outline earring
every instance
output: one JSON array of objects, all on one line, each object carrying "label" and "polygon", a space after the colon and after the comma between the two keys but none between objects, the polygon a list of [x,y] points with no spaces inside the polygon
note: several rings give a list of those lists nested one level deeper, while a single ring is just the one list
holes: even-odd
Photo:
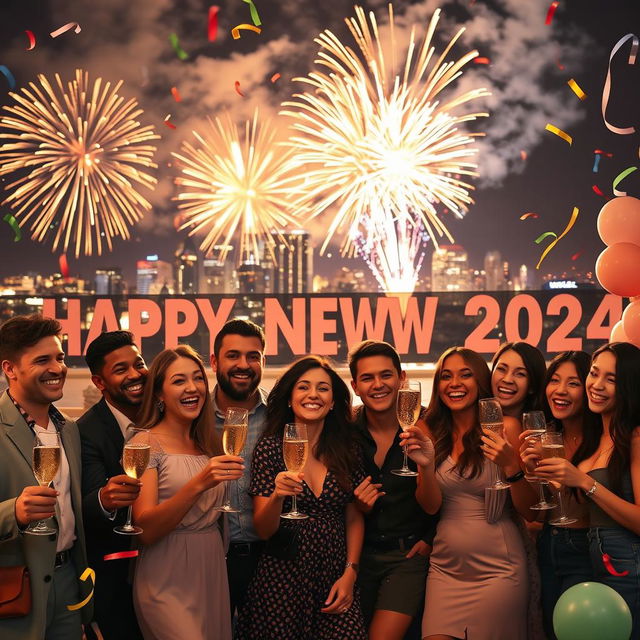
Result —
[{"label": "earring", "polygon": [[165,404],[161,399],[157,399],[156,402],[156,406],[158,410],[161,414],[163,413],[165,408]]}]

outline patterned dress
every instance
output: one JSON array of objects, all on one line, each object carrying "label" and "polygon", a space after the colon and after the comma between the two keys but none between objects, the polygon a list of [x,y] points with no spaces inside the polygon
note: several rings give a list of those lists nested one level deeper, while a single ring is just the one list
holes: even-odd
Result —
[{"label": "patterned dress", "polygon": [[[348,503],[353,500],[353,489],[363,479],[362,469],[354,469],[351,479],[352,487],[348,492],[340,485],[332,472],[328,470],[320,497],[316,497],[306,483],[297,498],[298,510],[311,517],[296,521],[282,520],[276,536],[287,534],[283,537],[292,543],[284,551],[275,549],[268,543],[249,588],[245,605],[239,614],[236,638],[242,640],[367,640],[358,594],[354,590],[354,602],[347,612],[338,614],[324,614],[321,610],[333,584],[343,574],[346,560],[346,541],[345,510]],[[286,470],[283,458],[281,437],[267,436],[260,441],[254,451],[250,495],[269,497],[274,491],[276,474]],[[291,510],[290,498],[284,501],[284,511]]]}]

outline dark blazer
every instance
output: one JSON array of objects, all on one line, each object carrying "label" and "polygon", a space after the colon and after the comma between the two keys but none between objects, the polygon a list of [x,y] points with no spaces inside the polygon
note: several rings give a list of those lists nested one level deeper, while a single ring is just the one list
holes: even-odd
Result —
[{"label": "dark blazer", "polygon": [[117,421],[103,398],[80,417],[77,422],[82,446],[82,480],[83,512],[87,538],[87,549],[90,565],[96,570],[95,611],[94,618],[98,623],[105,640],[132,640],[142,638],[138,628],[133,608],[130,575],[130,561],[125,559],[103,561],[103,555],[130,550],[132,542],[131,536],[119,535],[112,528],[125,522],[128,509],[119,509],[114,521],[107,518],[100,507],[98,493],[111,477],[124,473],[121,462],[124,439]]}]

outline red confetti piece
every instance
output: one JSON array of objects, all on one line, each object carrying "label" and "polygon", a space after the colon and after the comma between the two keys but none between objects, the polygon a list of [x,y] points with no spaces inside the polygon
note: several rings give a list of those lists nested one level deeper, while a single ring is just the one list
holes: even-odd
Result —
[{"label": "red confetti piece", "polygon": [[242,97],[245,97],[240,88],[240,83],[239,81],[235,81],[235,90],[238,95]]},{"label": "red confetti piece", "polygon": [[604,151],[599,149],[595,149],[593,154],[602,155],[612,159],[613,155],[612,153],[608,153]]},{"label": "red confetti piece", "polygon": [[182,100],[181,96],[177,88],[176,87],[172,87],[171,89],[171,93],[174,98],[176,102],[181,102]]},{"label": "red confetti piece", "polygon": [[176,126],[172,123],[169,121],[171,117],[171,114],[169,114],[165,117],[164,122],[164,124],[168,127],[175,130],[176,128]]},{"label": "red confetti piece", "polygon": [[486,57],[477,57],[472,60],[476,64],[482,64],[489,65],[490,63],[490,59]]},{"label": "red confetti piece", "polygon": [[25,30],[26,35],[28,36],[30,45],[29,46],[26,50],[28,51],[34,49],[34,48],[36,44],[36,39],[34,33],[30,30]]},{"label": "red confetti piece", "polygon": [[275,83],[281,76],[281,74],[279,73],[275,73],[270,79],[272,83]]},{"label": "red confetti piece", "polygon": [[520,216],[520,220],[522,221],[527,219],[532,218],[536,219],[539,218],[539,215],[535,213],[529,212],[530,213],[526,213]]},{"label": "red confetti piece", "polygon": [[57,29],[50,33],[51,38],[55,38],[63,34],[72,29],[73,29],[76,34],[80,33],[81,29],[80,25],[76,22],[70,22]]},{"label": "red confetti piece", "polygon": [[214,5],[210,6],[208,16],[208,40],[211,42],[215,41],[217,37],[218,23],[218,17],[219,7]]},{"label": "red confetti piece", "polygon": [[559,4],[558,0],[554,0],[549,7],[545,22],[546,25],[550,25],[552,21],[554,15],[556,11]]},{"label": "red confetti piece", "polygon": [[112,560],[128,558],[138,557],[140,551],[136,550],[131,551],[125,551],[107,554],[103,556],[103,561],[107,561]]},{"label": "red confetti piece", "polygon": [[582,250],[576,253],[571,256],[571,260],[573,261],[577,260],[580,256],[583,252]]},{"label": "red confetti piece", "polygon": [[521,150],[520,152],[520,156],[523,161],[525,161],[527,158],[527,153],[525,150]]},{"label": "red confetti piece", "polygon": [[605,197],[603,196],[605,195],[597,185],[593,185],[592,188],[592,189],[597,195]]},{"label": "red confetti piece", "polygon": [[69,276],[69,269],[66,254],[61,254],[59,258],[59,264],[61,273],[64,278],[68,278]]},{"label": "red confetti piece", "polygon": [[564,70],[565,68],[565,66],[558,61],[557,60],[556,65],[559,68],[557,69]]},{"label": "red confetti piece", "polygon": [[628,575],[629,571],[627,570],[619,572],[614,568],[611,561],[611,557],[608,554],[604,553],[602,557],[605,567],[610,574],[617,577],[623,577]]}]

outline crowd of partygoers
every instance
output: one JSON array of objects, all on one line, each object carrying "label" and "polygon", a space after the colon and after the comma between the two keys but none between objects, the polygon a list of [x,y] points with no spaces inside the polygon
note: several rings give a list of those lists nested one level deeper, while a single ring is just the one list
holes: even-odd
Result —
[{"label": "crowd of partygoers", "polygon": [[[371,340],[352,346],[348,359],[351,390],[327,359],[310,355],[293,362],[268,393],[261,387],[265,347],[263,330],[251,322],[234,318],[215,336],[210,362],[217,383],[210,391],[203,358],[187,345],[162,351],[148,365],[129,331],[103,332],[86,350],[86,363],[102,399],[74,422],[53,405],[62,398],[66,372],[58,322],[36,315],[14,317],[0,326],[0,360],[9,388],[0,398],[0,628],[1,640],[80,640],[83,636],[108,640],[348,640],[517,640],[554,638],[552,619],[555,603],[569,587],[587,581],[603,582],[624,597],[633,617],[633,638],[640,637],[640,351],[629,343],[607,343],[591,355],[576,351],[557,354],[548,364],[537,349],[522,342],[503,344],[489,364],[477,352],[457,346],[446,350],[437,361],[430,401],[401,415],[399,396],[410,387],[396,349],[388,343]],[[60,450],[50,478],[42,471],[52,446],[41,443],[56,437]],[[86,577],[87,566],[95,571],[95,581]]]}]

